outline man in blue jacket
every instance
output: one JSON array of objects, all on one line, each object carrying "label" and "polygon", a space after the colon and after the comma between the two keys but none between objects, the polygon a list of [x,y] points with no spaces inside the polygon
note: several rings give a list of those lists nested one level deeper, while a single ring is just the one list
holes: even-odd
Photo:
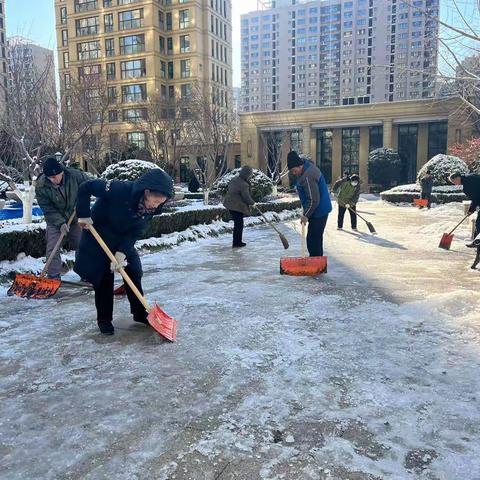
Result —
[{"label": "man in blue jacket", "polygon": [[332,206],[325,178],[317,167],[307,160],[302,160],[296,151],[292,151],[288,154],[287,163],[289,171],[297,180],[295,185],[297,189],[303,209],[303,213],[301,221],[304,225],[308,223],[307,246],[310,256],[323,256],[323,235],[328,219],[328,215],[332,210]]},{"label": "man in blue jacket", "polygon": [[[120,266],[124,268],[142,294],[141,278],[143,273],[139,256],[135,248],[135,242],[140,239],[153,215],[159,214],[164,203],[174,196],[173,182],[171,177],[161,169],[154,169],[149,171],[136,181],[114,181],[92,180],[82,184],[79,189],[77,203],[78,223],[83,229],[74,269],[81,278],[93,283],[98,326],[102,334],[110,335],[114,334],[113,319],[114,271]],[[146,311],[131,289],[125,285],[133,320],[141,323],[148,324]],[[88,226],[92,224],[115,255],[118,265],[113,264],[88,230]],[[89,208],[92,195],[97,198],[92,210]]]}]

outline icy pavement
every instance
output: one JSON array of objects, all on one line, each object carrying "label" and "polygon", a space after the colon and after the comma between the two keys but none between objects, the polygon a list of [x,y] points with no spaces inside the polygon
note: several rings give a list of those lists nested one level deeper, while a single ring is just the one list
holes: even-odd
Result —
[{"label": "icy pavement", "polygon": [[[374,480],[378,479],[473,480],[480,479],[480,328],[479,272],[468,270],[474,256],[459,239],[468,235],[468,227],[462,227],[450,253],[437,248],[441,233],[451,228],[462,213],[461,206],[440,207],[429,212],[365,201],[358,206],[375,225],[379,236],[336,230],[334,214],[330,218],[326,241],[330,273],[315,279],[279,276],[279,256],[284,254],[277,236],[266,226],[246,230],[246,249],[231,251],[229,235],[143,257],[147,297],[158,300],[180,323],[177,344],[166,343],[145,327],[130,322],[125,299],[116,304],[116,336],[104,339],[97,334],[92,295],[64,296],[57,300],[31,301],[5,297],[5,289],[0,290],[0,402],[0,479],[129,479],[181,480],[271,479]],[[281,226],[291,241],[290,256],[300,251],[295,221]]]}]

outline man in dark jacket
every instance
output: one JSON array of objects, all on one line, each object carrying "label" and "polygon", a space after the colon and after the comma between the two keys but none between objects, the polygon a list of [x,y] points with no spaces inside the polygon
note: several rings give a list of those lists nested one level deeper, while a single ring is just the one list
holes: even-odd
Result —
[{"label": "man in dark jacket", "polygon": [[233,239],[232,248],[240,248],[247,245],[242,240],[244,224],[244,216],[248,216],[251,214],[250,209],[255,203],[250,193],[250,185],[249,181],[253,173],[253,169],[249,166],[243,166],[238,175],[231,180],[228,187],[228,191],[223,202],[224,206],[229,210],[234,222]]},{"label": "man in dark jacket", "polygon": [[[456,185],[463,185],[463,192],[471,201],[469,211],[470,215],[474,213],[480,205],[480,175],[472,174],[466,175],[462,175],[459,173],[454,173],[449,178],[450,182]],[[480,247],[480,212],[477,216],[475,233],[476,237],[472,243],[466,245],[467,247],[474,248]]]},{"label": "man in dark jacket", "polygon": [[360,183],[360,177],[355,174],[354,175],[341,178],[334,185],[332,189],[337,198],[338,208],[337,228],[342,231],[343,227],[344,217],[347,209],[349,210],[351,221],[352,230],[357,231],[357,224],[356,205],[358,202],[361,188]]},{"label": "man in dark jacket", "polygon": [[[51,253],[61,234],[64,233],[67,237],[71,247],[77,250],[80,238],[81,230],[75,219],[68,228],[68,220],[75,208],[79,185],[92,178],[87,174],[77,169],[64,167],[53,157],[47,157],[43,163],[43,173],[39,176],[36,186],[36,195],[37,201],[44,214],[47,226],[46,231],[46,254],[47,258]],[[60,252],[58,250],[48,269],[47,274],[49,278],[60,278],[62,266]]]},{"label": "man in dark jacket", "polygon": [[[112,264],[95,239],[88,231],[88,226],[93,224],[116,258],[119,266],[124,267],[138,289],[142,292],[141,279],[143,273],[139,256],[135,248],[135,242],[140,239],[153,215],[159,214],[164,203],[174,196],[173,182],[171,177],[161,169],[154,169],[149,171],[136,181],[114,181],[92,180],[83,184],[79,190],[77,205],[78,223],[85,229],[82,235],[74,269],[81,277],[92,283],[95,291],[95,301],[97,312],[97,321],[101,333],[109,335],[114,334],[113,319],[113,298],[114,272],[117,265]],[[129,287],[125,285],[131,311],[134,321],[148,324],[146,310]],[[93,195],[98,198],[90,211],[90,200]]]},{"label": "man in dark jacket", "polygon": [[426,174],[422,177],[421,182],[421,199],[425,199],[428,201],[427,206],[428,210],[429,209],[431,208],[431,197],[433,189],[433,176],[431,170],[427,170]]},{"label": "man in dark jacket", "polygon": [[303,215],[301,220],[304,225],[308,223],[307,246],[310,256],[323,256],[323,236],[328,218],[328,214],[332,211],[332,206],[327,186],[324,177],[318,168],[309,161],[301,159],[296,151],[292,151],[288,154],[287,163],[290,173],[297,178],[296,186],[303,208]]}]

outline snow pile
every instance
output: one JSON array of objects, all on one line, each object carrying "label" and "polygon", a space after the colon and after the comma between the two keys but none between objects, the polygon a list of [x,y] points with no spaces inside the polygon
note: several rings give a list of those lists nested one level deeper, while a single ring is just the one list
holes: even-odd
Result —
[{"label": "snow pile", "polygon": [[159,166],[151,162],[140,160],[133,159],[129,160],[123,161],[108,166],[101,176],[102,179],[109,180],[126,180],[135,181],[148,171],[154,169],[160,169]]},{"label": "snow pile", "polygon": [[[272,181],[261,171],[257,169],[253,169],[253,174],[249,181],[251,186],[251,193],[253,198],[257,203],[272,193],[273,189]],[[214,185],[214,189],[218,190],[222,196],[226,195],[230,181],[239,174],[241,169],[235,169],[225,175]]]},{"label": "snow pile", "polygon": [[429,169],[432,173],[435,186],[446,185],[450,185],[448,179],[451,174],[455,173],[459,173],[463,175],[469,173],[469,169],[466,163],[458,157],[441,154],[435,156],[422,167],[418,173],[417,182],[419,183]]},{"label": "snow pile", "polygon": [[[463,193],[463,186],[451,185],[444,185],[440,186],[436,186],[432,188],[434,193],[450,194],[459,194]],[[393,188],[387,191],[391,193],[403,193],[405,192],[420,193],[421,189],[420,185],[416,184],[404,184],[406,185],[401,185]]]}]

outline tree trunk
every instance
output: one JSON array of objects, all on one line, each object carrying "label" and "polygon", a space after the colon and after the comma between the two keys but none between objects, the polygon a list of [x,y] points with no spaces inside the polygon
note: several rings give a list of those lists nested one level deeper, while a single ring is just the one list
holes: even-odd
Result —
[{"label": "tree trunk", "polygon": [[28,224],[32,223],[32,213],[33,201],[35,190],[33,186],[27,181],[24,182],[25,189],[22,193],[20,197],[22,201],[23,211],[23,215],[22,219],[24,224]]},{"label": "tree trunk", "polygon": [[278,185],[275,183],[274,182],[272,189],[272,195],[274,196],[278,196]]},{"label": "tree trunk", "polygon": [[209,196],[210,190],[206,188],[205,188],[203,192],[204,201],[204,205],[209,205]]}]

